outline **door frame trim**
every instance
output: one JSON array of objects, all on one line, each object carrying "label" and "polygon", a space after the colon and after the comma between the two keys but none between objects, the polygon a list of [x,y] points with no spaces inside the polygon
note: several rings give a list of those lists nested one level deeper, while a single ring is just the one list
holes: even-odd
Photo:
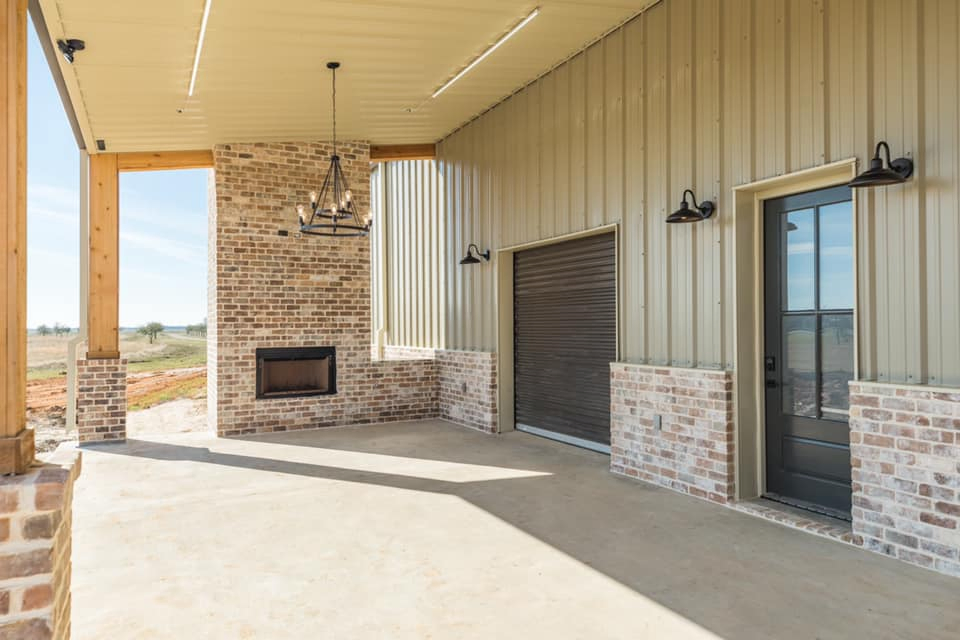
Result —
[{"label": "door frame trim", "polygon": [[[738,501],[760,497],[766,491],[765,427],[765,400],[763,366],[764,343],[763,242],[763,213],[765,200],[842,185],[856,176],[859,160],[855,157],[799,171],[736,186],[733,190],[734,297],[735,301],[734,344],[734,401],[736,456],[735,472],[736,494]],[[859,215],[857,192],[853,189],[852,196],[854,246],[854,379],[859,381],[860,361],[859,324],[860,280],[858,219]]]},{"label": "door frame trim", "polygon": [[514,381],[514,328],[513,253],[545,245],[554,244],[607,233],[614,233],[615,254],[616,328],[616,358],[620,360],[622,315],[621,302],[622,297],[620,288],[623,280],[621,276],[621,236],[619,223],[611,223],[580,231],[496,249],[496,284],[497,316],[496,331],[498,379],[498,431],[502,433],[516,430],[514,407],[515,386]]}]

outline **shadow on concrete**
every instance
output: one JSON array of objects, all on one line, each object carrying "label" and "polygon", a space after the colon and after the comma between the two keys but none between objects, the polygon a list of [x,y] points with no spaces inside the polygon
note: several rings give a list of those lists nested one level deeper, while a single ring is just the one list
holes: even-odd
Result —
[{"label": "shadow on concrete", "polygon": [[953,638],[960,625],[960,581],[835,542],[785,528],[725,508],[609,474],[607,457],[519,433],[493,437],[435,422],[267,435],[245,440],[269,444],[293,445],[541,472],[527,477],[457,482],[292,461],[270,456],[283,450],[264,446],[264,457],[213,451],[206,447],[133,440],[124,445],[92,448],[99,452],[165,461],[185,461],[449,495],[463,499],[718,635],[729,638],[814,637],[900,638],[907,637]]}]

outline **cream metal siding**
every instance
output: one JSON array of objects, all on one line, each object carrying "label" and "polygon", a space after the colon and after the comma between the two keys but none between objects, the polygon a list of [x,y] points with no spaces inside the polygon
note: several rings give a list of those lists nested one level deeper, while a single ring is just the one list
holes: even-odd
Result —
[{"label": "cream metal siding", "polygon": [[446,253],[445,217],[443,213],[443,185],[433,160],[378,163],[372,174],[372,198],[376,229],[372,241],[379,254],[372,260],[374,340],[379,329],[384,329],[383,344],[434,348],[442,347],[445,329],[442,324]]},{"label": "cream metal siding", "polygon": [[[960,204],[960,112],[958,108],[960,4],[952,0],[665,0],[442,141],[439,168],[448,198],[444,220],[448,250],[459,255],[471,241],[494,250],[611,223],[621,224],[621,352],[626,361],[714,368],[734,367],[734,186],[855,156],[866,163],[877,140],[886,138],[895,154],[910,153],[918,167],[910,184],[864,192],[858,206],[860,365],[862,378],[911,383],[960,384]],[[446,347],[496,350],[495,268],[487,264],[461,268],[453,254],[439,263],[446,276]],[[663,222],[687,186],[719,205],[716,218],[701,224],[669,226]],[[395,184],[401,201],[425,179],[408,167],[395,167]],[[437,307],[410,308],[400,335],[417,335]],[[408,273],[395,286],[414,282]]]}]

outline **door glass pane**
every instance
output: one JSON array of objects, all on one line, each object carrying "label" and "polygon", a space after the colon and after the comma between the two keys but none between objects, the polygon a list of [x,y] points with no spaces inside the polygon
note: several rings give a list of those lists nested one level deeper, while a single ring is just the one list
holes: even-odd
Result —
[{"label": "door glass pane", "polygon": [[854,305],[854,276],[852,203],[848,201],[824,206],[819,209],[820,273],[820,309],[852,309]]},{"label": "door glass pane", "polygon": [[849,395],[848,383],[853,377],[854,358],[853,319],[852,313],[841,315],[825,315],[821,317],[821,326],[820,337],[822,368],[821,407],[823,419],[848,421]]},{"label": "door glass pane", "polygon": [[802,316],[783,316],[782,321],[783,350],[782,385],[782,409],[784,413],[799,416],[817,417],[816,368],[816,315],[804,315]]},{"label": "door glass pane", "polygon": [[800,310],[813,309],[815,305],[814,289],[815,269],[815,214],[814,209],[805,209],[786,213],[783,227],[787,254],[784,280],[786,304],[786,310]]}]

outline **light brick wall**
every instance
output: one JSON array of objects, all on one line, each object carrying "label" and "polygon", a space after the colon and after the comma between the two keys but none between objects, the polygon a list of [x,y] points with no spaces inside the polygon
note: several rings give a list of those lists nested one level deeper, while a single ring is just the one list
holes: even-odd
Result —
[{"label": "light brick wall", "polygon": [[853,530],[855,542],[869,549],[918,565],[960,577],[960,390],[917,388],[866,382],[852,382],[850,401],[851,454],[853,479]]},{"label": "light brick wall", "polygon": [[383,348],[383,360],[432,359],[436,359],[437,350],[432,348],[385,345]]},{"label": "light brick wall", "polygon": [[102,359],[88,360],[84,359],[77,362],[77,418],[78,438],[79,444],[91,444],[101,442],[123,442],[126,436],[126,385],[127,363],[126,359]]},{"label": "light brick wall", "polygon": [[[296,204],[308,202],[309,190],[318,188],[328,167],[331,145],[324,143],[219,144],[215,149],[215,206],[211,211],[210,252],[211,281],[208,318],[209,367],[211,374],[211,426],[223,436],[367,423],[419,419],[437,417],[437,369],[434,360],[373,361],[371,357],[370,243],[368,238],[297,237]],[[255,349],[262,347],[329,346],[337,347],[337,395],[259,400],[255,398]],[[341,163],[362,216],[368,211],[370,171],[368,144],[351,141],[337,144]]]},{"label": "light brick wall", "polygon": [[436,355],[438,364],[440,417],[458,424],[489,433],[495,433],[499,431],[498,403],[497,354],[489,352],[449,350],[437,350]]},{"label": "light brick wall", "polygon": [[[729,372],[708,370],[660,367],[622,363],[611,363],[611,471],[667,487],[680,492],[724,504],[733,500],[735,495],[735,466],[732,377]],[[658,431],[653,424],[655,415],[662,415],[662,427]]]},{"label": "light brick wall", "polygon": [[25,475],[0,477],[0,638],[65,639],[70,636],[70,608],[72,497],[74,483],[80,472],[80,455],[76,449],[60,449],[50,457],[48,463],[36,466]]},{"label": "light brick wall", "polygon": [[207,183],[208,218],[207,222],[208,244],[207,292],[208,296],[206,349],[207,353],[207,424],[209,432],[216,432],[218,410],[217,377],[218,367],[214,365],[218,360],[217,321],[218,293],[217,284],[218,264],[217,253],[214,249],[216,244],[212,239],[216,233],[217,218],[216,179],[214,171],[209,171]]}]

